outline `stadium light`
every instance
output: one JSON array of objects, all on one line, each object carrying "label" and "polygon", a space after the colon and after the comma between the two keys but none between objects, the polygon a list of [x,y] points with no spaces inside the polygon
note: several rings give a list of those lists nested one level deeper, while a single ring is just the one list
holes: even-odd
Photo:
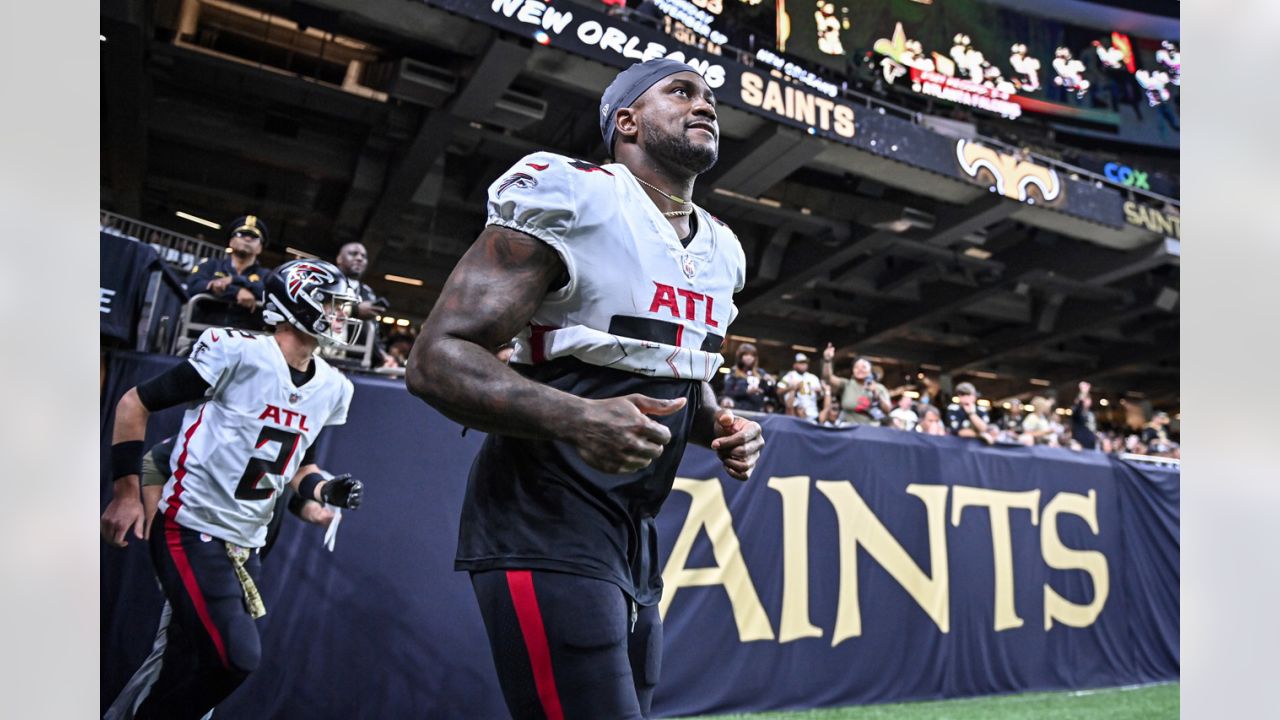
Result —
[{"label": "stadium light", "polygon": [[415,286],[423,286],[425,281],[415,278],[402,276],[391,274],[385,274],[385,280]]},{"label": "stadium light", "polygon": [[1032,378],[1028,381],[1033,385],[1044,386],[1046,387],[1052,384],[1049,380],[1045,379],[1036,378]]},{"label": "stadium light", "polygon": [[181,211],[177,211],[175,214],[176,216],[216,230],[222,229],[222,226],[218,223]]}]

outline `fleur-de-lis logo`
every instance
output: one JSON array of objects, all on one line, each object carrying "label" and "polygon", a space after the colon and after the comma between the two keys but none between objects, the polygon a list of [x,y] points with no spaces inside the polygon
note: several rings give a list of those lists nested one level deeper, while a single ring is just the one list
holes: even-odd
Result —
[{"label": "fleur-de-lis logo", "polygon": [[[995,192],[1019,201],[1034,201],[1029,192],[1031,187],[1035,187],[1042,202],[1053,202],[1062,195],[1063,187],[1055,170],[962,139],[957,141],[956,152],[957,159],[963,172],[975,181],[992,187]],[[984,179],[984,170],[990,179]]]}]

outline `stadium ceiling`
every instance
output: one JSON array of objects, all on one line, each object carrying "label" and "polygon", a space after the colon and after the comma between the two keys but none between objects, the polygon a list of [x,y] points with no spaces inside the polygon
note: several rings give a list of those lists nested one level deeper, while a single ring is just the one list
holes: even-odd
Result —
[{"label": "stadium ceiling", "polygon": [[[453,265],[482,228],[487,185],[527,152],[544,149],[594,161],[605,160],[596,122],[599,95],[616,70],[553,48],[543,47],[410,0],[229,1],[219,0],[104,0],[102,10],[102,207],[193,235],[202,229],[174,217],[177,210],[219,220],[251,212],[267,218],[274,238],[267,260],[283,260],[286,246],[330,258],[344,241],[361,240],[371,251],[371,283],[388,294],[398,315],[424,318]],[[757,340],[767,367],[784,370],[793,346],[820,348],[832,341],[841,352],[869,355],[903,378],[919,369],[974,381],[988,398],[1027,397],[1053,390],[1068,401],[1076,381],[1085,377],[1113,397],[1129,391],[1159,406],[1178,406],[1178,243],[1136,227],[1118,230],[996,197],[978,187],[801,134],[731,108],[721,107],[722,160],[698,185],[697,201],[733,226],[747,251],[748,279],[732,334]],[[422,279],[420,288],[381,281],[387,273]]]}]

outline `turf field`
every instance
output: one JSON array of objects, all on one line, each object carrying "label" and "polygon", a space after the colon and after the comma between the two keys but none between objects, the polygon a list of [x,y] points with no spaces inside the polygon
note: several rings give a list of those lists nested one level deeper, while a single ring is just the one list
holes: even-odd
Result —
[{"label": "turf field", "polygon": [[708,716],[683,720],[811,720],[1152,720],[1177,719],[1179,715],[1179,684],[1175,682],[1138,687],[1051,693],[1032,693],[1016,695],[880,705],[833,709]]}]

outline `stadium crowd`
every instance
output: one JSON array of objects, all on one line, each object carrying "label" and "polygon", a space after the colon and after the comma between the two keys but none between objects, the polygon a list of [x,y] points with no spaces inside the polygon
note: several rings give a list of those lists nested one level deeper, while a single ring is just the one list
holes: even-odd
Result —
[{"label": "stadium crowd", "polygon": [[[823,351],[818,374],[812,373],[809,356],[796,352],[791,369],[779,376],[760,367],[758,348],[750,342],[738,345],[732,363],[724,368],[718,398],[721,405],[739,411],[787,415],[827,427],[870,425],[935,435],[953,435],[989,443],[1037,445],[1120,454],[1181,458],[1177,431],[1168,412],[1123,407],[1120,422],[1102,421],[1095,410],[1089,383],[1082,381],[1070,403],[1060,403],[1048,394],[1013,397],[997,404],[986,399],[971,382],[959,382],[948,392],[939,381],[921,373],[912,381],[889,389],[881,382],[886,372],[866,358],[854,358],[848,378],[838,374],[833,366],[835,350],[830,345]],[[261,294],[257,261],[266,240],[266,224],[254,219],[257,230],[245,227],[248,215],[232,222],[227,256],[193,268],[187,280],[187,293],[204,297],[217,290],[226,307],[201,320],[260,332]],[[417,326],[390,326],[388,336],[375,338],[373,367],[403,368],[418,331]],[[368,325],[377,328],[378,313],[387,309],[389,301],[374,294],[359,279],[365,269],[360,256],[352,265],[352,250],[364,251],[358,243],[350,243],[339,252],[338,265],[361,290],[370,306],[360,316]],[[101,231],[121,234],[104,215]],[[356,366],[333,356],[338,366],[353,370]],[[256,305],[250,306],[245,296],[253,292]]]},{"label": "stadium crowd", "polygon": [[989,443],[1035,445],[1114,454],[1136,454],[1179,459],[1180,448],[1170,414],[1156,410],[1146,417],[1142,408],[1119,399],[1122,422],[1101,421],[1095,409],[1091,383],[1081,381],[1070,403],[1062,403],[1047,394],[1011,398],[998,404],[985,400],[971,382],[959,382],[948,392],[939,381],[920,373],[914,381],[889,390],[881,382],[885,372],[864,358],[854,358],[849,378],[838,376],[833,368],[834,348],[830,346],[823,352],[821,376],[810,372],[810,358],[803,352],[795,354],[792,368],[780,377],[759,366],[757,346],[744,342],[736,349],[733,364],[725,368],[719,399],[722,406],[741,411],[786,415],[827,427],[870,425],[935,435],[952,435]]}]

